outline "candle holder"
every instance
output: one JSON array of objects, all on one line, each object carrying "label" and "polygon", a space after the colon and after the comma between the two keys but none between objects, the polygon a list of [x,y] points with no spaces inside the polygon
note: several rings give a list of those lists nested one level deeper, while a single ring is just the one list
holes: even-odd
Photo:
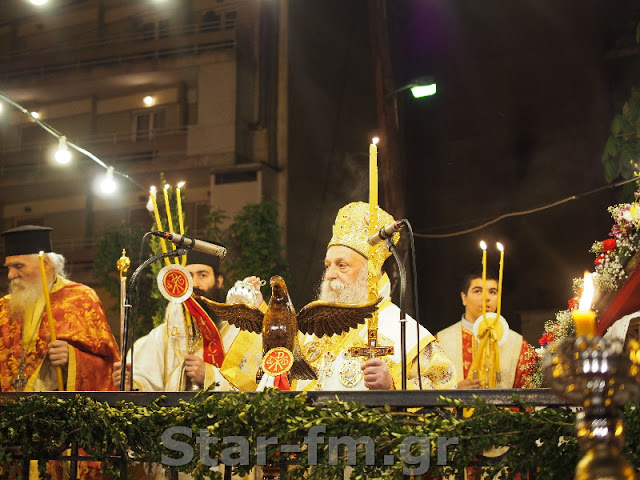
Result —
[{"label": "candle holder", "polygon": [[579,445],[585,454],[576,467],[575,479],[634,479],[634,468],[619,454],[624,442],[623,425],[618,413],[618,408],[625,403],[640,397],[640,350],[637,342],[631,340],[626,347],[621,340],[598,337],[568,337],[547,355],[543,364],[544,375],[552,390],[557,394],[576,404],[583,406],[583,410],[576,415],[575,427]]}]

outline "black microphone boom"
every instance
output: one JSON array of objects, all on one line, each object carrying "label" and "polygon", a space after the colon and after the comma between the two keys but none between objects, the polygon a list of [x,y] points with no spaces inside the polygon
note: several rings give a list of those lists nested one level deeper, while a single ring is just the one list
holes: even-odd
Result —
[{"label": "black microphone boom", "polygon": [[175,233],[171,233],[159,231],[152,231],[151,233],[156,236],[163,238],[177,245],[178,247],[192,249],[196,251],[220,257],[224,257],[227,252],[226,248],[223,246]]},{"label": "black microphone boom", "polygon": [[406,223],[406,219],[401,219],[390,224],[382,228],[375,234],[369,237],[368,241],[369,245],[373,246],[379,243],[392,237],[396,233],[400,231]]}]

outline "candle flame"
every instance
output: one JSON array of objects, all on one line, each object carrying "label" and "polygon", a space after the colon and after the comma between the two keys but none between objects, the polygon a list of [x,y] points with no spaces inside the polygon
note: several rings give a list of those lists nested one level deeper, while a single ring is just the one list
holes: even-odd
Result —
[{"label": "candle flame", "polygon": [[182,181],[178,183],[177,186],[178,189],[182,188],[185,184],[186,182],[184,181]]},{"label": "candle flame", "polygon": [[157,193],[156,192],[156,188],[155,186],[151,186],[150,188],[150,192],[153,194]]},{"label": "candle flame", "polygon": [[585,272],[584,277],[584,282],[583,293],[580,300],[579,305],[579,311],[590,311],[593,298],[594,290],[593,282],[591,276],[590,272]]},{"label": "candle flame", "polygon": [[376,137],[372,138],[372,142],[374,145],[378,145],[377,144],[379,141],[379,137]]},{"label": "candle flame", "polygon": [[169,184],[165,184],[164,186],[164,190],[168,190],[170,187],[170,185]]},{"label": "candle flame", "polygon": [[501,252],[505,251],[504,250],[504,249],[503,245],[499,242],[497,242],[496,247],[497,245],[497,249]]},{"label": "candle flame", "polygon": [[486,250],[487,249],[487,245],[484,241],[483,239],[480,243],[480,246],[482,250]]}]

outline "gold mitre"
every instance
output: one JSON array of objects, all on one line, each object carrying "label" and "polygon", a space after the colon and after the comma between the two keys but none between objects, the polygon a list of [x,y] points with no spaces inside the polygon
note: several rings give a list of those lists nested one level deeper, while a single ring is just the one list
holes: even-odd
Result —
[{"label": "gold mitre", "polygon": [[[384,262],[391,254],[383,241],[371,248],[368,241],[370,236],[369,221],[369,204],[364,202],[353,202],[343,207],[338,211],[333,228],[332,237],[327,247],[336,246],[346,246],[358,252],[374,264],[376,271],[380,271]],[[377,219],[375,226],[375,232],[394,222],[394,218],[380,207],[376,207]],[[393,237],[394,244],[398,242],[400,234],[396,233]]]}]

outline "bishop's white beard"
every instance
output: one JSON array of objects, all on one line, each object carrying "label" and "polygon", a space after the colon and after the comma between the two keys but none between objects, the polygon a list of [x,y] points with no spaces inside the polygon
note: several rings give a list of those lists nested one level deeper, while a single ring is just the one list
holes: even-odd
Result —
[{"label": "bishop's white beard", "polygon": [[322,281],[319,289],[318,300],[327,302],[348,303],[352,304],[365,303],[368,299],[368,291],[367,270],[366,266],[361,269],[360,274],[354,283],[350,284],[345,283],[338,279],[334,279],[329,281],[325,279],[325,275],[323,273]]},{"label": "bishop's white beard", "polygon": [[19,278],[14,278],[9,285],[9,293],[11,294],[8,301],[9,305],[9,309],[12,316],[18,316],[23,318],[26,311],[34,306],[39,296],[43,294],[42,282],[35,282],[31,283]]}]

